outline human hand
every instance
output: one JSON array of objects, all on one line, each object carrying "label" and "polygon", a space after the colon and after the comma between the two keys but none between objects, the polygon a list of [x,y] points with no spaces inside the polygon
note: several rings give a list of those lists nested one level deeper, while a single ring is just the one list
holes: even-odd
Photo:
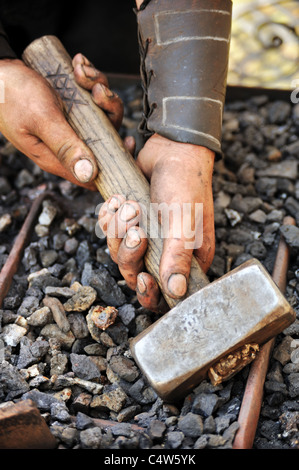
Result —
[{"label": "human hand", "polygon": [[[182,209],[184,204],[189,204],[190,212],[181,211],[182,220],[173,219],[165,220],[162,214],[161,221],[162,227],[169,227],[163,238],[163,251],[160,263],[160,277],[164,292],[172,298],[182,298],[186,292],[190,270],[192,255],[196,257],[203,271],[207,271],[212,262],[215,251],[214,216],[212,186],[212,177],[214,161],[214,153],[206,148],[189,144],[177,143],[155,134],[148,140],[138,156],[137,163],[150,182],[151,202],[159,205],[163,203],[170,207],[174,205]],[[147,238],[140,224],[141,206],[135,201],[127,201],[123,195],[114,195],[102,207],[99,213],[99,225],[107,236],[107,242],[112,259],[117,263],[121,272],[129,287],[137,292],[138,299],[141,305],[157,312],[164,313],[167,307],[162,297],[157,283],[151,275],[145,272],[143,258],[147,248]],[[202,204],[203,213],[202,224],[196,217],[196,203]],[[178,222],[188,230],[182,230],[180,237],[176,236]],[[202,243],[197,244],[202,236]]]},{"label": "human hand", "polygon": [[[94,182],[98,172],[96,159],[91,151],[83,141],[78,137],[65,118],[63,104],[59,96],[43,77],[25,65],[20,59],[2,59],[0,63],[0,79],[4,85],[5,97],[4,103],[0,103],[0,131],[18,150],[31,159],[42,169],[68,180],[78,185],[93,190],[97,190]],[[104,74],[96,70],[82,54],[77,54],[73,60],[74,73],[77,83],[84,88],[90,90],[94,102],[104,109],[116,128],[120,126],[123,114],[123,105],[119,97],[108,89],[108,81]]]}]

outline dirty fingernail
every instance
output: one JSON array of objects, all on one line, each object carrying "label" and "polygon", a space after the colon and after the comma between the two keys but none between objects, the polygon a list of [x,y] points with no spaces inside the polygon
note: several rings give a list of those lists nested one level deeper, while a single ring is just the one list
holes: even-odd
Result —
[{"label": "dirty fingernail", "polygon": [[85,183],[89,182],[92,176],[93,172],[93,167],[90,161],[86,159],[82,159],[82,160],[77,161],[75,165],[74,166],[74,171],[75,175],[80,182]]},{"label": "dirty fingernail", "polygon": [[92,66],[83,64],[83,70],[86,77],[91,78],[96,78],[97,76],[97,72],[95,68]]},{"label": "dirty fingernail", "polygon": [[144,294],[146,291],[146,285],[143,278],[141,277],[143,276],[138,276],[137,279],[137,288],[139,292],[139,293]]},{"label": "dirty fingernail", "polygon": [[168,282],[168,288],[170,292],[174,295],[178,297],[182,297],[186,292],[187,288],[187,282],[186,277],[182,274],[177,273],[179,274],[172,274],[169,279]]},{"label": "dirty fingernail", "polygon": [[98,84],[95,86],[100,86],[107,97],[111,98],[115,95],[113,91],[108,88],[103,84]]},{"label": "dirty fingernail", "polygon": [[113,212],[115,212],[119,209],[120,205],[120,200],[119,202],[118,198],[113,196],[109,202],[108,205],[109,210]]},{"label": "dirty fingernail", "polygon": [[125,243],[128,248],[133,248],[137,247],[140,243],[141,240],[137,230],[132,230],[132,229],[128,231],[126,236],[125,239]]},{"label": "dirty fingernail", "polygon": [[120,217],[122,221],[129,221],[138,215],[134,207],[131,204],[125,203],[121,211]]}]

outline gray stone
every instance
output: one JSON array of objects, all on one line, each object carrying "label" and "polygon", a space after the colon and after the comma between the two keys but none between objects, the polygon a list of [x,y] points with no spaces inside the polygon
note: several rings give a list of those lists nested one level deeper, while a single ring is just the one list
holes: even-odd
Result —
[{"label": "gray stone", "polygon": [[7,362],[7,361],[3,360],[0,364],[0,389],[3,388],[4,393],[6,397],[6,402],[20,396],[29,390],[29,385],[18,370],[17,368]]},{"label": "gray stone", "polygon": [[29,287],[36,287],[42,290],[43,290],[48,286],[61,286],[61,281],[55,277],[51,275],[47,268],[43,268],[43,269],[30,274],[28,277]]},{"label": "gray stone", "polygon": [[252,234],[248,231],[243,229],[241,229],[237,228],[239,229],[234,229],[234,230],[230,232],[229,238],[229,242],[235,244],[243,245],[250,242],[253,238]]},{"label": "gray stone", "polygon": [[122,409],[126,402],[128,397],[121,387],[115,384],[109,386],[104,392],[104,389],[102,395],[98,395],[94,396],[90,405],[91,409],[100,410],[110,410],[118,413]]},{"label": "gray stone", "polygon": [[208,434],[213,433],[214,433],[216,429],[216,425],[214,417],[211,415],[207,417],[204,422],[203,432]]},{"label": "gray stone", "polygon": [[62,375],[67,371],[68,359],[66,355],[61,353],[58,353],[51,358],[50,363],[50,376],[57,376]]},{"label": "gray stone", "polygon": [[62,347],[68,350],[70,349],[75,340],[75,338],[72,332],[70,330],[66,333],[62,332],[60,328],[55,324],[48,324],[43,327],[40,333],[40,335],[46,337],[44,338],[49,339],[54,338],[58,340],[61,346]]},{"label": "gray stone", "polygon": [[12,189],[10,184],[7,178],[3,176],[0,176],[0,195],[4,195],[8,194],[11,190]]},{"label": "gray stone", "polygon": [[39,361],[46,355],[48,351],[50,346],[48,342],[43,338],[42,337],[38,337],[31,345],[30,348],[31,352]]},{"label": "gray stone", "polygon": [[8,213],[7,213],[0,216],[0,233],[6,231],[8,228],[12,223],[12,218],[10,214]]},{"label": "gray stone", "polygon": [[164,434],[166,430],[166,425],[162,421],[155,419],[151,421],[149,425],[148,430],[149,435],[153,441],[156,441],[161,442],[163,438]]},{"label": "gray stone", "polygon": [[254,222],[262,224],[264,224],[267,218],[266,214],[260,209],[258,209],[249,215],[249,219]]},{"label": "gray stone", "polygon": [[78,339],[82,338],[86,338],[89,334],[89,331],[87,325],[86,320],[83,314],[79,313],[73,313],[68,315],[68,319],[70,326],[71,330],[76,338]]},{"label": "gray stone", "polygon": [[6,344],[13,347],[17,346],[20,342],[23,337],[27,334],[27,329],[23,327],[16,324],[9,324],[4,326],[3,331],[2,329],[1,337],[5,343]]},{"label": "gray stone", "polygon": [[21,189],[27,186],[31,186],[34,182],[34,178],[30,172],[26,169],[22,169],[17,175],[16,179],[15,180],[15,186],[19,189]]},{"label": "gray stone", "polygon": [[24,253],[22,260],[22,263],[27,271],[29,271],[32,267],[36,265],[38,261],[37,260],[37,249],[29,245],[29,246],[25,248]]},{"label": "gray stone", "polygon": [[183,432],[177,431],[171,431],[167,433],[167,443],[171,449],[176,449],[180,447],[184,439],[184,435]]},{"label": "gray stone", "polygon": [[274,349],[273,354],[273,358],[280,362],[283,365],[287,364],[291,359],[292,347],[291,345],[294,339],[290,336],[286,336],[276,348]]},{"label": "gray stone", "polygon": [[133,361],[125,357],[121,356],[113,356],[110,360],[109,364],[112,370],[121,378],[129,382],[134,382],[137,378],[139,376],[139,372]]},{"label": "gray stone", "polygon": [[87,380],[92,380],[97,381],[101,378],[101,373],[98,368],[92,360],[88,356],[71,353],[70,358],[72,369],[76,376],[82,379]]},{"label": "gray stone", "polygon": [[43,200],[43,209],[40,215],[38,220],[39,224],[46,226],[50,226],[56,216],[57,212],[57,209],[53,203],[49,200],[45,200],[44,202]]},{"label": "gray stone", "polygon": [[221,399],[217,394],[213,393],[199,393],[195,398],[193,402],[192,409],[193,412],[202,414],[205,417],[212,415],[217,409],[221,402]]},{"label": "gray stone", "polygon": [[112,276],[111,276],[106,268],[100,265],[95,271],[90,263],[85,263],[84,268],[82,274],[81,281],[82,285],[90,286],[94,288],[97,292],[98,296],[108,305],[117,307],[126,303],[126,298],[124,294]]},{"label": "gray stone", "polygon": [[59,297],[66,298],[72,298],[70,297],[74,296],[74,292],[71,288],[67,287],[47,286],[46,287],[44,290],[45,294],[49,296]]},{"label": "gray stone", "polygon": [[190,412],[184,416],[179,418],[178,423],[178,428],[183,432],[185,436],[190,437],[196,438],[200,436],[202,434],[203,430],[203,421],[201,416],[197,414]]},{"label": "gray stone", "polygon": [[258,193],[262,194],[270,198],[273,198],[277,190],[277,181],[275,178],[261,177],[257,179],[255,186]]},{"label": "gray stone", "polygon": [[58,257],[58,253],[54,250],[45,250],[41,252],[40,253],[40,259],[43,267],[46,268],[54,264]]},{"label": "gray stone", "polygon": [[118,308],[118,314],[125,326],[126,325],[127,326],[134,320],[135,316],[135,309],[132,304],[125,304]]},{"label": "gray stone", "polygon": [[278,163],[274,163],[270,165],[263,169],[257,171],[257,177],[271,177],[288,178],[293,180],[297,180],[297,174],[298,162],[294,160],[285,160]]},{"label": "gray stone", "polygon": [[296,219],[296,220],[298,224],[299,210],[299,203],[296,199],[292,197],[288,197],[285,202],[284,207],[289,213],[291,215]]},{"label": "gray stone", "polygon": [[299,396],[299,373],[292,373],[288,375],[289,386],[288,388],[290,397],[294,398]]},{"label": "gray stone", "polygon": [[28,324],[32,326],[43,326],[51,322],[53,318],[52,314],[49,308],[47,307],[42,307],[31,314],[27,319]]},{"label": "gray stone", "polygon": [[280,226],[280,224],[276,222],[274,222],[271,224],[266,226],[262,237],[263,238],[263,242],[267,245],[271,245],[273,244],[276,237],[276,234]]},{"label": "gray stone", "polygon": [[40,411],[47,412],[51,410],[51,407],[53,403],[60,403],[62,402],[52,395],[48,393],[42,392],[36,389],[34,389],[24,394],[22,397],[23,400],[29,399],[33,401],[39,409]]},{"label": "gray stone", "polygon": [[65,241],[64,247],[64,251],[69,254],[74,254],[77,250],[79,244],[78,240],[74,237],[71,237]]},{"label": "gray stone", "polygon": [[38,362],[38,358],[37,358],[32,354],[31,350],[32,342],[28,337],[25,336],[21,339],[20,344],[20,351],[19,353],[17,365],[18,369],[23,369],[28,367]]},{"label": "gray stone", "polygon": [[80,432],[80,439],[81,445],[83,449],[100,449],[101,447],[102,436],[102,432],[100,428],[98,427],[92,427],[94,428],[89,428]]},{"label": "gray stone", "polygon": [[48,226],[43,225],[39,224],[36,224],[34,228],[36,235],[41,238],[49,236],[50,231]]},{"label": "gray stone", "polygon": [[262,242],[263,241],[254,241],[250,246],[249,251],[251,255],[255,258],[262,260],[266,258],[267,252],[267,250]]},{"label": "gray stone", "polygon": [[295,226],[291,225],[284,225],[280,227],[280,231],[288,244],[292,247],[298,249],[299,247],[299,228]]},{"label": "gray stone", "polygon": [[78,246],[76,254],[76,258],[77,264],[80,269],[83,268],[84,264],[88,262],[92,259],[93,256],[93,252],[91,244],[86,240],[80,242],[79,246]]},{"label": "gray stone", "polygon": [[243,197],[240,193],[237,193],[233,198],[230,207],[233,209],[237,210],[238,212],[245,213],[245,214],[253,212],[257,210],[261,207],[263,202],[261,198],[251,196],[247,196]]},{"label": "gray stone", "polygon": [[50,410],[52,418],[64,423],[69,422],[71,419],[70,415],[67,408],[65,404],[61,402],[53,402],[50,406]]},{"label": "gray stone", "polygon": [[113,426],[112,425],[111,431],[113,435],[113,436],[117,436],[132,437],[134,434],[132,430],[132,427],[130,423],[118,423]]},{"label": "gray stone", "polygon": [[33,296],[25,296],[17,312],[20,316],[26,317],[30,316],[33,312],[37,310],[39,306],[39,300],[37,297]]},{"label": "gray stone", "polygon": [[208,443],[208,437],[205,433],[204,435],[200,436],[196,441],[194,445],[194,449],[203,449],[207,447]]},{"label": "gray stone", "polygon": [[231,422],[234,418],[234,415],[232,414],[225,414],[227,415],[220,416],[215,418],[216,431],[218,434],[222,434],[224,430],[228,428]]},{"label": "gray stone", "polygon": [[70,330],[70,325],[63,307],[62,303],[57,298],[53,297],[48,297],[48,296],[43,299],[43,301],[44,305],[50,309],[52,313],[54,321],[61,330],[64,333],[68,333]]},{"label": "gray stone", "polygon": [[270,123],[275,124],[285,124],[288,118],[290,117],[292,109],[290,103],[285,101],[279,100],[277,100],[270,104],[269,103],[268,112],[268,118]]},{"label": "gray stone", "polygon": [[81,312],[89,309],[96,299],[97,298],[97,294],[96,290],[92,287],[88,286],[83,286],[66,302],[63,306],[66,312],[74,311]]},{"label": "gray stone", "polygon": [[88,416],[84,413],[79,411],[76,416],[76,428],[79,430],[83,430],[92,427],[94,427],[94,424],[92,418]]}]

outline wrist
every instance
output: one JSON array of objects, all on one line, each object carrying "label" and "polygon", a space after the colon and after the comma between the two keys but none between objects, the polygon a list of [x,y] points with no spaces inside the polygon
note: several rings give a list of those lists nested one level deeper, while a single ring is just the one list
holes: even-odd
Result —
[{"label": "wrist", "polygon": [[215,152],[205,147],[193,144],[177,142],[169,139],[157,134],[155,134],[149,138],[144,147],[139,153],[137,162],[149,180],[154,168],[162,164],[164,166],[168,164],[171,166],[174,164],[186,166],[195,171],[201,171],[206,174],[212,174],[215,160]]}]

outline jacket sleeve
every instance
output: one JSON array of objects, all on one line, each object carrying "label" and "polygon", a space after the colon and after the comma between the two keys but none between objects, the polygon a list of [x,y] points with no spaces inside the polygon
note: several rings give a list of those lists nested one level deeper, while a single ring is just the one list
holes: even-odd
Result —
[{"label": "jacket sleeve", "polygon": [[0,60],[5,58],[16,59],[18,58],[16,54],[11,47],[6,33],[0,20]]}]

